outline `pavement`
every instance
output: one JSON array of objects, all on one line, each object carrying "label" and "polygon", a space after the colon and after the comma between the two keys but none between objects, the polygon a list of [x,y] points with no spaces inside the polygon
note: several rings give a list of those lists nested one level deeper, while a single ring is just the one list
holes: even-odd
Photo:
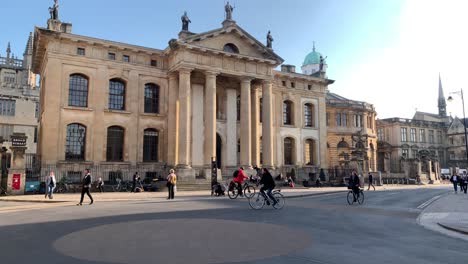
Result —
[{"label": "pavement", "polygon": [[460,192],[456,194],[452,191],[450,193],[439,197],[436,196],[429,206],[425,208],[418,218],[418,223],[426,228],[449,236],[454,237],[468,241],[468,195]]}]

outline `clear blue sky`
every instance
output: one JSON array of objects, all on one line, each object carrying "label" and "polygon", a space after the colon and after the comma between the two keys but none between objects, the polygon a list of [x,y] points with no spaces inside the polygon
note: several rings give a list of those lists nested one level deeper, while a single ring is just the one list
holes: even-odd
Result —
[{"label": "clear blue sky", "polygon": [[[464,87],[468,89],[467,82],[453,60],[467,57],[465,38],[457,35],[451,24],[457,24],[465,35],[467,22],[464,14],[456,11],[466,7],[463,0],[432,1],[428,0],[288,0],[231,0],[231,4],[235,6],[233,17],[242,28],[264,43],[266,32],[270,29],[274,38],[273,48],[287,63],[296,65],[299,72],[304,58],[312,49],[312,42],[316,41],[316,49],[328,58],[328,77],[337,81],[329,87],[331,91],[352,99],[366,101],[375,105],[380,118],[397,116],[411,117],[415,110],[437,112],[438,71],[442,71],[445,93]],[[190,31],[201,32],[220,27],[224,16],[224,0],[131,0],[60,0],[60,20],[73,23],[73,33],[88,36],[156,48],[164,49],[171,38],[176,38],[181,26],[180,17],[186,10],[191,20]],[[53,0],[18,0],[2,2],[0,24],[0,54],[4,56],[7,42],[11,41],[13,53],[22,55],[29,32],[36,26],[44,27],[49,16],[48,7],[53,4]],[[433,49],[452,50],[445,55]],[[461,112],[461,106],[453,110],[454,114]],[[391,100],[399,100],[396,106]],[[447,41],[438,41],[439,37]]]}]

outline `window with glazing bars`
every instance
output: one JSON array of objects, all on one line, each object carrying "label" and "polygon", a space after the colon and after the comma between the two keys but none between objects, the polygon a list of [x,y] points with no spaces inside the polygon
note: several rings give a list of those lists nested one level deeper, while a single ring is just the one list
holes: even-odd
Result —
[{"label": "window with glazing bars", "polygon": [[144,109],[145,113],[159,113],[159,86],[158,86],[154,84],[146,84],[145,87],[145,102]]},{"label": "window with glazing bars", "polygon": [[122,81],[113,79],[114,80],[110,80],[109,85],[109,109],[116,110],[125,110],[125,85]]},{"label": "window with glazing bars", "polygon": [[144,130],[144,136],[143,157],[143,161],[146,162],[157,162],[158,160],[158,131],[154,129],[148,129]]},{"label": "window with glazing bars", "polygon": [[68,160],[85,160],[85,151],[86,131],[86,127],[80,124],[74,123],[67,126],[66,144],[66,148],[65,159]]},{"label": "window with glazing bars", "polygon": [[293,165],[293,140],[290,138],[285,138],[284,141],[284,164],[287,165]]},{"label": "window with glazing bars", "polygon": [[16,101],[14,100],[4,99],[0,99],[0,115],[9,116],[15,116]]},{"label": "window with glazing bars", "polygon": [[308,127],[313,127],[313,106],[310,104],[305,104],[304,107],[304,114],[305,126]]},{"label": "window with glazing bars", "polygon": [[69,91],[68,104],[69,106],[80,107],[87,107],[88,99],[88,80],[85,76],[78,74],[72,74],[74,75],[70,75],[69,82]]},{"label": "window with glazing bars", "polygon": [[283,104],[283,124],[286,125],[292,125],[292,102],[288,101],[284,101]]},{"label": "window with glazing bars", "polygon": [[124,134],[124,130],[122,127],[116,126],[112,126],[108,128],[107,133],[107,147],[106,160],[109,161],[123,161],[123,156]]}]

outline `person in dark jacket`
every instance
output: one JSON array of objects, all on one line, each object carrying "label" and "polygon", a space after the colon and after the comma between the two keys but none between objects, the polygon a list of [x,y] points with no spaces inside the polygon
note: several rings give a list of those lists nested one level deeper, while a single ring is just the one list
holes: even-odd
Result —
[{"label": "person in dark jacket", "polygon": [[135,192],[137,182],[141,181],[140,180],[140,175],[139,177],[138,172],[135,172],[134,176],[133,174],[132,184],[132,188],[131,192]]},{"label": "person in dark jacket", "polygon": [[90,205],[94,203],[93,198],[90,193],[90,191],[92,179],[89,169],[86,169],[85,171],[85,175],[83,179],[82,189],[80,202],[77,205],[81,206],[84,198],[84,194],[86,193],[90,199],[91,200]]},{"label": "person in dark jacket", "polygon": [[354,201],[355,203],[357,198],[358,199],[360,195],[360,188],[359,190],[360,185],[360,181],[359,177],[355,171],[353,171],[351,176],[349,180],[349,186],[353,191],[355,195],[355,199]]},{"label": "person in dark jacket", "polygon": [[373,183],[373,176],[369,171],[368,176],[368,189],[369,191],[371,186],[372,186],[374,191],[375,191],[375,187]]},{"label": "person in dark jacket", "polygon": [[456,195],[457,193],[459,179],[460,177],[456,174],[455,173],[451,176],[450,181],[451,182],[452,182],[455,193]]},{"label": "person in dark jacket", "polygon": [[[277,202],[275,198],[273,197],[272,192],[276,185],[274,180],[268,169],[264,168],[263,169],[262,177],[259,183],[264,185],[260,188],[260,192],[265,196],[265,191],[267,191],[267,194],[273,202],[273,205],[276,205]],[[269,204],[268,200],[267,203],[268,204]]]}]

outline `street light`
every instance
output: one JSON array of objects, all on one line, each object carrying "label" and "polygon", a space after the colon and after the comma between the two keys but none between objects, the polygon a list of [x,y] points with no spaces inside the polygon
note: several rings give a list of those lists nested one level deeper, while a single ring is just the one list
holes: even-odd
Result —
[{"label": "street light", "polygon": [[[465,109],[463,93],[463,89],[460,89],[460,91],[452,92],[448,94],[456,94],[460,96],[462,100],[463,114],[464,135],[465,137],[465,153],[467,162],[468,164],[468,145],[467,134],[467,130],[465,114]],[[448,103],[449,102],[453,101],[453,97],[451,96],[450,95],[447,99]]]}]

